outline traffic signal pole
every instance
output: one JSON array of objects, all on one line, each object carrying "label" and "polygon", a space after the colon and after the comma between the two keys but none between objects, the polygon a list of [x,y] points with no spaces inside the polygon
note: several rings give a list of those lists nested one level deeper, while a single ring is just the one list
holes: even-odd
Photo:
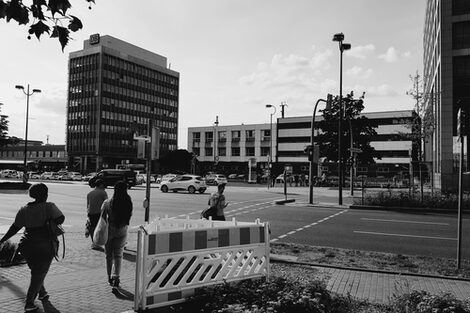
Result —
[{"label": "traffic signal pole", "polygon": [[[315,104],[312,116],[311,129],[311,151],[309,151],[309,203],[313,205],[313,167],[314,159],[313,161],[314,151],[314,132],[315,118],[317,107],[320,102],[324,102],[327,103],[327,108],[330,103],[331,103],[332,99],[332,95],[328,94],[327,99],[327,100],[322,99],[318,99]],[[310,156],[311,153],[311,158]]]}]

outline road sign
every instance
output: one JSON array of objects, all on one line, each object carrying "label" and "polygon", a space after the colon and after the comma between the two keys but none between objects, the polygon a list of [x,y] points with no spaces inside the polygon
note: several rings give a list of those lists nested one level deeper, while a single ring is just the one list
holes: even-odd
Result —
[{"label": "road sign", "polygon": [[350,151],[354,153],[362,153],[363,151],[359,148],[349,148]]},{"label": "road sign", "polygon": [[143,135],[139,136],[134,135],[133,139],[135,140],[139,140],[139,141],[141,140],[145,142],[151,142],[151,136],[147,135]]}]

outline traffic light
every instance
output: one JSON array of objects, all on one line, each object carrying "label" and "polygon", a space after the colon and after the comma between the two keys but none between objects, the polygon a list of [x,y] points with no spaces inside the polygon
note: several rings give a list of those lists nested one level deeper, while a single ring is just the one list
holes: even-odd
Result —
[{"label": "traffic light", "polygon": [[326,108],[327,110],[331,109],[333,100],[333,95],[331,94],[327,94]]},{"label": "traffic light", "polygon": [[305,146],[304,151],[304,153],[306,153],[308,157],[309,162],[310,161],[313,161],[313,150],[311,145],[307,145],[309,146]]}]

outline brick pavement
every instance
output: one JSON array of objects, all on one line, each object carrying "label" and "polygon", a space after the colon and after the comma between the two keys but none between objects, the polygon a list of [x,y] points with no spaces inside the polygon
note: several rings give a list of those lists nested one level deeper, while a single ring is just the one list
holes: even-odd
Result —
[{"label": "brick pavement", "polygon": [[[111,293],[111,289],[107,282],[104,253],[90,249],[90,241],[84,237],[82,233],[68,233],[66,235],[66,258],[58,262],[54,261],[45,283],[50,295],[50,301],[42,303],[36,301],[40,308],[39,313],[51,312],[74,313],[78,312],[105,313],[132,311],[133,305],[132,299],[120,299]],[[423,277],[320,267],[311,267],[309,271],[318,278],[326,280],[328,289],[333,292],[380,303],[387,303],[392,296],[413,290],[426,290],[433,294],[444,292],[450,292],[460,299],[470,299],[470,282],[448,279]],[[29,270],[26,265],[4,268],[0,268],[0,313],[19,312],[23,311],[25,293],[29,282]],[[135,263],[124,259],[121,278],[123,288],[129,292],[131,297],[134,290]],[[135,246],[136,235],[135,230],[130,235],[128,239],[130,247]]]}]

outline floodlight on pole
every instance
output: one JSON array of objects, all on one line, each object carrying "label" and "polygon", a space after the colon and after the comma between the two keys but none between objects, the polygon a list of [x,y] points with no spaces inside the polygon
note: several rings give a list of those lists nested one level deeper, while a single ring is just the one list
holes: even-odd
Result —
[{"label": "floodlight on pole", "polygon": [[340,58],[340,90],[339,99],[338,134],[338,167],[339,185],[338,192],[339,190],[338,200],[338,204],[341,205],[343,204],[342,191],[343,180],[342,157],[342,147],[341,143],[342,131],[343,107],[342,98],[342,76],[343,68],[342,70],[343,64],[343,51],[351,49],[351,44],[343,43],[344,37],[344,33],[338,33],[333,36],[333,41],[339,42]]}]

